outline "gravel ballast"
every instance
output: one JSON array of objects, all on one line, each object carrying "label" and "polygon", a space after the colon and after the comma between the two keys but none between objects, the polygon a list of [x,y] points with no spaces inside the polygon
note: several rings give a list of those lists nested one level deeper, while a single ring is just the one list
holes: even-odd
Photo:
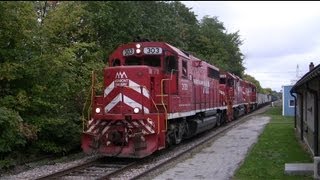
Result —
[{"label": "gravel ballast", "polygon": [[75,156],[76,160],[66,160],[63,162],[54,162],[54,161],[48,164],[44,165],[34,165],[35,167],[29,170],[13,175],[8,175],[0,176],[0,180],[15,180],[19,179],[24,180],[31,180],[36,179],[49,174],[57,172],[64,169],[72,167],[97,158],[99,156],[91,155],[93,156],[89,156],[82,154],[76,157]]}]

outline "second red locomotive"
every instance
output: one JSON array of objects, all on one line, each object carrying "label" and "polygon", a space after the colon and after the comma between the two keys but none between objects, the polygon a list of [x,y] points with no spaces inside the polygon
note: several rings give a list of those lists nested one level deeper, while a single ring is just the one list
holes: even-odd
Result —
[{"label": "second red locomotive", "polygon": [[85,153],[97,152],[107,156],[130,157],[145,157],[172,144],[178,144],[184,139],[236,118],[256,108],[256,89],[254,85],[228,72],[224,72],[216,67],[164,42],[133,42],[118,47],[109,57],[109,67],[104,67],[104,94],[99,96],[92,93],[92,110],[91,117],[85,124],[85,128],[82,139],[82,147]]}]

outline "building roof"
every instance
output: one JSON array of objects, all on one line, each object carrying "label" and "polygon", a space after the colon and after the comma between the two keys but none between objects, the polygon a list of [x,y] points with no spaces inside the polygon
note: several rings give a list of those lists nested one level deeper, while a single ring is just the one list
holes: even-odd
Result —
[{"label": "building roof", "polygon": [[282,87],[292,87],[294,85],[282,85]]},{"label": "building roof", "polygon": [[310,71],[304,75],[301,79],[300,78],[292,88],[290,92],[296,92],[298,88],[302,86],[302,85],[311,80],[316,78],[316,77],[320,76],[320,64],[319,64]]}]

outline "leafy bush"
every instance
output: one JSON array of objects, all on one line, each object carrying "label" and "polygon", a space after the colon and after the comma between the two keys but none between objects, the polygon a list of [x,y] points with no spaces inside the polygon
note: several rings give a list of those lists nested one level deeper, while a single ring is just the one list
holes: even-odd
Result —
[{"label": "leafy bush", "polygon": [[22,119],[17,113],[13,111],[3,107],[0,107],[0,130],[1,128],[0,135],[0,154],[4,153],[9,152],[18,147],[21,147],[25,145],[27,141],[22,132],[20,132],[20,128],[19,128],[21,125],[23,120]]},{"label": "leafy bush", "polygon": [[3,168],[7,168],[11,166],[12,165],[11,160],[6,156],[12,151],[23,147],[26,145],[27,141],[23,134],[20,130],[22,129],[18,127],[22,126],[22,118],[15,112],[9,109],[2,107],[0,107],[0,130],[1,128],[0,135],[0,169]]},{"label": "leafy bush", "polygon": [[36,119],[38,124],[39,131],[38,136],[39,138],[35,145],[39,149],[45,153],[64,154],[76,148],[79,148],[80,137],[81,133],[81,128],[74,122],[68,118],[64,119],[65,118],[53,118],[41,117]]}]

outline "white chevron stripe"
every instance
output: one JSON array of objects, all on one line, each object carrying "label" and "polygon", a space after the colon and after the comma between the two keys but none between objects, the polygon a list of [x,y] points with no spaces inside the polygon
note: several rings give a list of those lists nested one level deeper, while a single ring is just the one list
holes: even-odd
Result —
[{"label": "white chevron stripe", "polygon": [[[123,122],[125,123],[122,125],[126,125],[126,127],[130,129],[135,128],[141,128],[141,126],[145,127],[141,129],[142,133],[145,135],[151,134],[155,133],[154,127],[154,123],[151,119],[147,119],[147,122],[145,122],[145,120],[133,121],[128,121],[124,120]],[[108,123],[105,121],[99,124],[102,126],[105,126],[103,125],[107,124],[103,129],[101,132],[101,135],[106,136],[104,137],[108,138],[108,133],[111,130],[112,124],[118,124],[113,121],[109,123]],[[127,129],[125,129],[125,132],[127,132]],[[97,131],[97,130],[98,129],[94,130]],[[132,137],[131,135],[130,137]]]},{"label": "white chevron stripe", "polygon": [[94,134],[96,134],[100,133],[101,126],[102,127],[108,122],[104,121],[98,121],[101,123],[97,126],[99,126],[99,128],[97,128],[94,130]]},{"label": "white chevron stripe", "polygon": [[107,126],[103,129],[103,130],[101,134],[104,135],[106,132],[110,127],[109,125]]},{"label": "white chevron stripe", "polygon": [[140,122],[150,133],[154,133],[154,131],[150,126],[145,124],[143,120],[140,120]]},{"label": "white chevron stripe", "polygon": [[99,125],[103,126],[108,122],[104,121]]},{"label": "white chevron stripe", "polygon": [[90,124],[91,124],[94,119],[92,118],[87,122]]},{"label": "white chevron stripe", "polygon": [[86,131],[88,132],[92,132],[92,131],[95,127],[95,126],[99,124],[99,121],[97,121]]},{"label": "white chevron stripe", "polygon": [[[141,94],[141,92],[140,85],[131,80],[129,80],[129,87],[130,87],[137,92]],[[106,86],[104,93],[104,97],[105,97],[113,90],[115,86],[114,85],[114,80],[107,88]],[[148,90],[144,87],[142,89],[142,95],[148,98],[150,97],[150,94]]]},{"label": "white chevron stripe", "polygon": [[119,93],[105,108],[105,112],[109,112],[117,103],[121,101],[121,99],[122,93]]},{"label": "white chevron stripe", "polygon": [[[114,106],[120,102],[121,102],[121,99],[122,93],[119,93],[105,108],[105,112],[109,112]],[[132,99],[124,95],[123,96],[123,102],[129,106],[133,108],[137,107],[141,107],[143,106],[139,103],[138,103]],[[149,109],[145,107],[143,107],[145,113],[148,114],[149,114]]]},{"label": "white chevron stripe", "polygon": [[134,124],[135,127],[139,127],[139,124],[135,121],[133,121],[132,124]]},{"label": "white chevron stripe", "polygon": [[153,129],[155,126],[154,122],[149,118],[147,118],[147,121],[151,126]]},{"label": "white chevron stripe", "polygon": [[[134,90],[139,93],[141,93],[140,85],[131,80],[129,80],[129,87],[130,87]],[[148,91],[144,86],[142,89],[142,95],[143,95],[148,98],[150,97],[150,95]]]},{"label": "white chevron stripe", "polygon": [[149,109],[145,107],[143,107],[145,114],[149,114]]},{"label": "white chevron stripe", "polygon": [[105,89],[104,93],[104,97],[106,97],[114,88],[114,81]]},{"label": "white chevron stripe", "polygon": [[88,127],[90,127],[94,121],[94,119],[92,117],[88,122]]},{"label": "white chevron stripe", "polygon": [[[137,107],[141,107],[142,105],[139,103],[138,103],[130,98],[124,95],[123,98],[123,102],[129,106],[133,108]],[[142,108],[144,108],[144,112],[147,114],[149,113],[149,109],[145,107]]]}]

